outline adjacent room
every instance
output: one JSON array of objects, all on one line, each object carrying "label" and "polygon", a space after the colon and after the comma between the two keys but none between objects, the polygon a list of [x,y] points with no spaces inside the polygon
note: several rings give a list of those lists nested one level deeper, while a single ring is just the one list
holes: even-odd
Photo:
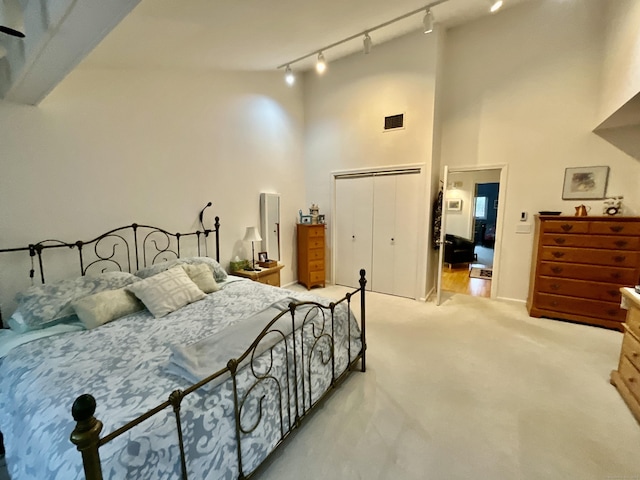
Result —
[{"label": "adjacent room", "polygon": [[[637,0],[357,0],[324,2],[176,0],[0,0],[0,386],[0,480],[83,478],[82,456],[68,440],[76,422],[94,432],[90,401],[70,413],[72,400],[84,393],[111,391],[131,396],[98,402],[95,417],[104,422],[103,436],[115,430],[104,405],[123,407],[117,420],[137,419],[136,401],[149,408],[165,400],[164,388],[186,390],[198,380],[174,384],[158,372],[169,356],[193,359],[169,344],[172,339],[198,343],[226,331],[209,350],[233,347],[237,319],[256,321],[250,338],[262,338],[258,324],[289,310],[290,302],[320,302],[313,314],[301,304],[291,310],[291,330],[260,354],[259,384],[273,370],[287,379],[265,395],[264,414],[273,430],[245,426],[238,399],[209,410],[226,416],[210,420],[206,399],[186,396],[183,412],[194,406],[201,431],[185,421],[186,454],[164,430],[152,442],[128,432],[121,453],[107,445],[105,478],[239,477],[257,468],[255,478],[298,478],[302,468],[313,478],[558,478],[634,478],[639,476],[640,362],[628,355],[640,342],[640,321],[632,287],[640,283],[640,7]],[[59,305],[76,324],[25,321],[24,304],[47,273],[47,284],[88,276],[93,263],[104,280],[83,293],[104,296],[99,311],[76,296]],[[77,361],[83,376],[95,373],[94,348],[124,377],[99,377],[86,392],[64,368]],[[323,351],[288,373],[294,341]],[[167,306],[175,290],[159,295],[155,282],[166,276],[187,293],[185,303]],[[54,440],[65,446],[40,464],[39,444]],[[170,403],[166,420],[150,420],[155,428],[176,428]],[[23,410],[50,374],[51,390]],[[235,445],[230,431],[251,437],[252,446]],[[128,241],[125,260],[116,244],[98,243],[104,233],[109,242]],[[297,310],[309,319],[309,338],[295,319]],[[205,315],[225,317],[225,326],[205,324]],[[236,366],[226,360],[214,364],[233,377]],[[52,305],[66,293],[53,289],[47,298]],[[268,403],[287,390],[288,405]],[[232,397],[231,381],[214,386]],[[249,404],[263,417],[262,398]],[[80,348],[78,338],[99,339]],[[160,227],[148,236],[139,227]],[[18,411],[31,423],[18,424]],[[176,256],[163,266],[167,251]]]}]

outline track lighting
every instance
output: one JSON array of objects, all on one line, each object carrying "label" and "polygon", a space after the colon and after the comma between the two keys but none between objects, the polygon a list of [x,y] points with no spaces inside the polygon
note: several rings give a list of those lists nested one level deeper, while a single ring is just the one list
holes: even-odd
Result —
[{"label": "track lighting", "polygon": [[24,21],[22,8],[18,0],[0,0],[0,32],[13,36],[22,38],[25,37]]},{"label": "track lighting", "polygon": [[[327,66],[323,52],[338,46],[361,38],[363,42],[363,52],[368,55],[373,47],[373,43],[370,34],[373,32],[386,27],[400,21],[419,14],[424,14],[423,23],[425,33],[433,32],[435,20],[431,9],[436,6],[448,2],[448,0],[431,0],[428,4],[399,16],[380,24],[369,27],[365,30],[342,39],[294,59],[288,61],[278,66],[277,69],[285,69],[285,78],[287,82],[293,83],[293,74],[289,75],[289,71],[292,65],[317,56],[316,71],[320,74],[325,73]],[[482,0],[487,1],[495,2],[495,0]],[[502,0],[498,3],[502,4]]]},{"label": "track lighting", "polygon": [[292,87],[295,82],[295,77],[289,65],[288,64],[285,70],[285,80],[288,85]]},{"label": "track lighting", "polygon": [[325,72],[326,68],[326,62],[324,56],[322,52],[321,51],[318,55],[316,66],[316,70],[319,74],[323,74]]},{"label": "track lighting", "polygon": [[433,27],[434,21],[432,13],[430,9],[428,9],[423,19],[424,33],[427,34],[432,32],[433,31]]},{"label": "track lighting", "polygon": [[372,42],[371,38],[368,33],[365,33],[365,35],[363,41],[363,45],[364,53],[368,55],[371,51],[372,46]]},{"label": "track lighting", "polygon": [[494,0],[490,0],[491,5],[490,12],[493,13],[497,12],[503,5],[503,0],[499,0],[495,1]]}]

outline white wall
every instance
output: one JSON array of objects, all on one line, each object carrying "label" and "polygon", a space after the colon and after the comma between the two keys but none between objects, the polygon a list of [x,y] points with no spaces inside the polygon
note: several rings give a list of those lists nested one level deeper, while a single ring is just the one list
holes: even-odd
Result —
[{"label": "white wall", "polygon": [[640,92],[640,3],[636,0],[617,0],[606,2],[606,21],[601,22],[605,27],[604,58],[602,73],[602,87],[600,112],[597,124],[603,121],[633,97]]},{"label": "white wall", "polygon": [[[422,277],[426,277],[427,247],[427,213],[430,209],[430,176],[433,130],[435,75],[437,36],[415,33],[374,47],[370,55],[358,54],[330,63],[323,77],[311,72],[305,75],[304,101],[305,111],[305,165],[307,200],[301,207],[305,213],[312,202],[318,204],[322,213],[326,213],[328,222],[329,256],[333,250],[331,242],[332,172],[412,164],[425,164],[424,192],[421,192],[421,226],[424,257],[422,261]],[[405,129],[384,133],[384,116],[405,113]],[[326,274],[331,278],[330,269]]]},{"label": "white wall", "polygon": [[[561,200],[565,167],[607,165],[611,168],[608,191],[609,195],[624,195],[627,214],[640,214],[640,191],[638,187],[640,164],[591,132],[597,120],[601,85],[599,80],[603,61],[601,26],[604,3],[598,0],[567,2],[543,0],[506,9],[500,13],[448,31],[445,50],[445,92],[443,112],[442,164],[451,166],[508,165],[501,265],[497,297],[526,300],[533,237],[515,233],[522,210],[532,215],[541,210],[559,210],[573,215],[575,205],[583,202]],[[591,201],[593,211],[601,210],[602,201]]]},{"label": "white wall", "polygon": [[[250,256],[251,248],[241,242],[246,226],[259,226],[259,192],[264,191],[281,193],[283,284],[295,280],[294,240],[296,211],[305,203],[302,155],[302,92],[285,86],[280,73],[205,73],[165,71],[101,71],[80,69],[75,71],[38,107],[19,106],[5,102],[0,103],[0,248],[14,247],[48,238],[57,238],[68,241],[85,240],[109,229],[134,222],[151,224],[182,232],[197,228],[197,214],[208,201],[214,202],[205,217],[205,224],[212,227],[215,214],[221,217],[221,262],[226,268],[233,255]],[[4,287],[13,272],[0,269],[0,284]],[[10,296],[4,289],[1,300],[7,306]]]}]

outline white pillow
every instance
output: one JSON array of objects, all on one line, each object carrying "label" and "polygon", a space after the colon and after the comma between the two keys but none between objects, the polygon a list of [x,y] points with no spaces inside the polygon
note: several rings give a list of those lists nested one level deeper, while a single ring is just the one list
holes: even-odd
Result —
[{"label": "white pillow", "polygon": [[202,263],[200,264],[182,264],[181,266],[185,271],[191,280],[206,294],[221,290],[216,281],[212,272],[208,265]]},{"label": "white pillow", "polygon": [[162,317],[182,307],[195,301],[203,299],[206,295],[189,277],[182,267],[177,266],[163,272],[130,285],[127,290],[135,294],[144,304],[151,313],[157,318]]},{"label": "white pillow", "polygon": [[72,302],[71,304],[79,318],[87,329],[92,329],[127,315],[144,309],[144,305],[137,299],[135,295],[124,288],[119,289],[110,290],[87,296]]}]

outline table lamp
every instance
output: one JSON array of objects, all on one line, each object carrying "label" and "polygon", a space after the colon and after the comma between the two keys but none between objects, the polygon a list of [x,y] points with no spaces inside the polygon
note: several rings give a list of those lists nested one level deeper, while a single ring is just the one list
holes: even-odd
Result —
[{"label": "table lamp", "polygon": [[255,261],[254,242],[259,241],[263,241],[256,227],[252,226],[253,227],[247,227],[245,235],[242,241],[251,242],[252,248],[252,266],[251,270],[256,271],[255,265]]}]

